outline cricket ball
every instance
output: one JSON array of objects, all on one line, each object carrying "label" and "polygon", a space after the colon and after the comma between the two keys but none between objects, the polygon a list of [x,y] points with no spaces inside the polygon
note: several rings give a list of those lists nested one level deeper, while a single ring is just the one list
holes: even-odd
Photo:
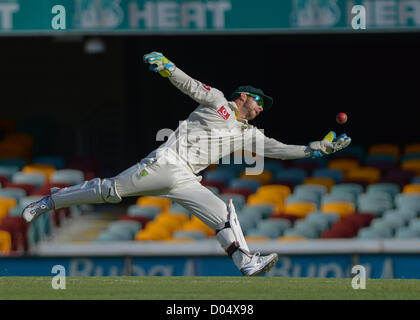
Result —
[{"label": "cricket ball", "polygon": [[348,118],[347,119],[347,115],[344,113],[342,112],[337,114],[336,119],[337,123],[342,124],[346,123]]}]

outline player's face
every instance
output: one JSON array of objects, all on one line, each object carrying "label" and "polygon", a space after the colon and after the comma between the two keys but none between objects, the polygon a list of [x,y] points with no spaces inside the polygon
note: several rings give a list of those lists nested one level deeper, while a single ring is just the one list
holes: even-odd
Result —
[{"label": "player's face", "polygon": [[259,105],[258,104],[256,100],[252,97],[251,96],[247,96],[247,99],[244,104],[245,115],[245,119],[249,120],[253,120],[254,119],[263,111],[263,107]]}]

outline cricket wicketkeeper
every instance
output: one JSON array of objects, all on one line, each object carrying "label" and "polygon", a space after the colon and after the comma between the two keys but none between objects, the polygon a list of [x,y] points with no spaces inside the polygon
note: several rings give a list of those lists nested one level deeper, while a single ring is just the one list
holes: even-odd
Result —
[{"label": "cricket wicketkeeper", "polygon": [[294,159],[321,156],[331,154],[348,146],[352,140],[344,134],[338,137],[333,134],[321,141],[311,142],[307,146],[287,145],[266,136],[259,130],[247,122],[272,107],[273,99],[260,90],[251,86],[241,86],[234,91],[228,101],[221,91],[203,84],[187,75],[159,52],[153,52],[144,56],[143,60],[150,65],[150,69],[168,79],[175,87],[195,100],[199,105],[168,139],[165,143],[138,163],[112,178],[95,178],[78,185],[60,189],[54,188],[48,196],[27,206],[22,213],[24,219],[29,222],[47,211],[76,205],[100,203],[120,203],[123,197],[145,195],[167,197],[182,205],[215,231],[217,240],[244,276],[255,276],[268,272],[279,259],[276,253],[265,256],[250,253],[244,237],[231,200],[226,204],[207,188],[200,183],[201,179],[197,174],[212,163],[217,163],[219,159],[238,150],[255,150],[255,145],[262,144],[260,156],[281,159]]}]

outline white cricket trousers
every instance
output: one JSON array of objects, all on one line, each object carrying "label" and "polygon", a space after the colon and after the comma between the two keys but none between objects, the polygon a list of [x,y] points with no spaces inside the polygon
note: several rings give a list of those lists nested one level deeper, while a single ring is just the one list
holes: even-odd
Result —
[{"label": "white cricket trousers", "polygon": [[180,163],[174,164],[162,157],[157,159],[154,163],[147,165],[139,163],[122,172],[115,177],[117,191],[121,197],[136,196],[157,196],[169,198],[173,200],[189,210],[207,225],[214,230],[223,228],[228,219],[228,213],[226,204],[207,188],[200,183],[198,177],[187,167]]}]

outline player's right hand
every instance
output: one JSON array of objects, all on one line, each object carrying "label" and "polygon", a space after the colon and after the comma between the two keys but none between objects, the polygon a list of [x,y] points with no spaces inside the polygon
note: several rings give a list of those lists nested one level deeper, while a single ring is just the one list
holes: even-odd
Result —
[{"label": "player's right hand", "polygon": [[317,141],[309,143],[309,147],[312,151],[312,158],[315,158],[331,154],[343,149],[348,146],[351,142],[351,138],[344,134],[337,137],[334,131],[330,131],[323,139],[322,141]]},{"label": "player's right hand", "polygon": [[176,68],[175,64],[168,60],[162,53],[157,52],[153,52],[143,56],[143,60],[144,62],[150,64],[149,69],[155,72],[158,72],[161,76],[165,77],[169,77],[173,75],[172,74],[176,69]]}]

